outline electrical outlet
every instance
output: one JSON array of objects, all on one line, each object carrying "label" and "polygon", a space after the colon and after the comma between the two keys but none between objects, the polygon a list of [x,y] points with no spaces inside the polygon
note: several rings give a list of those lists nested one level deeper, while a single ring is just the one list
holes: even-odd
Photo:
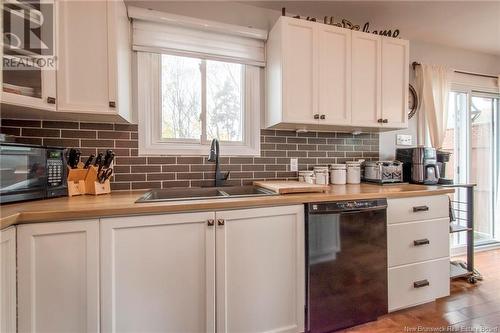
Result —
[{"label": "electrical outlet", "polygon": [[412,144],[412,135],[397,134],[396,139],[396,145],[405,146],[411,146]]},{"label": "electrical outlet", "polygon": [[291,158],[290,161],[290,171],[298,171],[298,159],[296,158]]}]

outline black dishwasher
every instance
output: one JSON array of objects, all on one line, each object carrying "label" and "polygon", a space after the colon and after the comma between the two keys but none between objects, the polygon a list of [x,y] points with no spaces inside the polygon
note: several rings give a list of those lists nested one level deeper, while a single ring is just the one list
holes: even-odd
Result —
[{"label": "black dishwasher", "polygon": [[386,217],[387,201],[383,199],[313,203],[307,205],[306,232],[306,252],[307,333],[327,333],[374,320],[387,313],[388,306],[387,277],[387,236]]}]

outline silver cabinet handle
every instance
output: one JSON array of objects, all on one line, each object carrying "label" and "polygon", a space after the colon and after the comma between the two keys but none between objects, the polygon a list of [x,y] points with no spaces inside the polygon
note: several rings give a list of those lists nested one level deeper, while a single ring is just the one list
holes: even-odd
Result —
[{"label": "silver cabinet handle", "polygon": [[415,281],[413,284],[414,288],[420,288],[425,287],[430,285],[429,281],[427,279],[423,279],[425,280]]},{"label": "silver cabinet handle", "polygon": [[430,241],[427,239],[422,239],[418,240],[414,240],[414,246],[420,246],[428,244],[430,244]]},{"label": "silver cabinet handle", "polygon": [[427,206],[415,206],[417,207],[413,207],[413,212],[418,212],[429,211],[429,207]]}]

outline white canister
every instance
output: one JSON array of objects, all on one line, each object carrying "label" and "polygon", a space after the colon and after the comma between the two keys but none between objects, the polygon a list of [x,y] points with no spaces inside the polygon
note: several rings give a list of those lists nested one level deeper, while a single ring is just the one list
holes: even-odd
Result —
[{"label": "white canister", "polygon": [[346,162],[347,183],[350,184],[358,184],[360,183],[361,175],[361,166],[359,162],[351,161],[347,161],[349,162]]},{"label": "white canister", "polygon": [[315,166],[313,169],[316,180],[316,182],[314,183],[321,185],[328,185],[329,181],[329,171],[328,167],[324,166]]},{"label": "white canister", "polygon": [[315,179],[314,172],[312,171],[299,171],[299,181],[302,181],[308,183],[313,184],[315,183]]},{"label": "white canister", "polygon": [[330,179],[332,184],[338,185],[342,185],[346,184],[346,165],[344,164],[333,164],[331,165],[330,166]]}]

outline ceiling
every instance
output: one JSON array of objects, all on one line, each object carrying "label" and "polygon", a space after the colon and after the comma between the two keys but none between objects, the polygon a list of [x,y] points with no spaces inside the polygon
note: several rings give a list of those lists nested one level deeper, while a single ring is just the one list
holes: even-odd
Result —
[{"label": "ceiling", "polygon": [[334,16],[335,23],[345,18],[362,27],[366,21],[370,23],[370,30],[400,29],[400,37],[412,40],[417,40],[496,55],[500,56],[500,1],[243,1],[244,4],[281,11],[281,7],[286,7],[287,15],[296,14],[303,16],[312,16],[322,20],[324,16]]}]

